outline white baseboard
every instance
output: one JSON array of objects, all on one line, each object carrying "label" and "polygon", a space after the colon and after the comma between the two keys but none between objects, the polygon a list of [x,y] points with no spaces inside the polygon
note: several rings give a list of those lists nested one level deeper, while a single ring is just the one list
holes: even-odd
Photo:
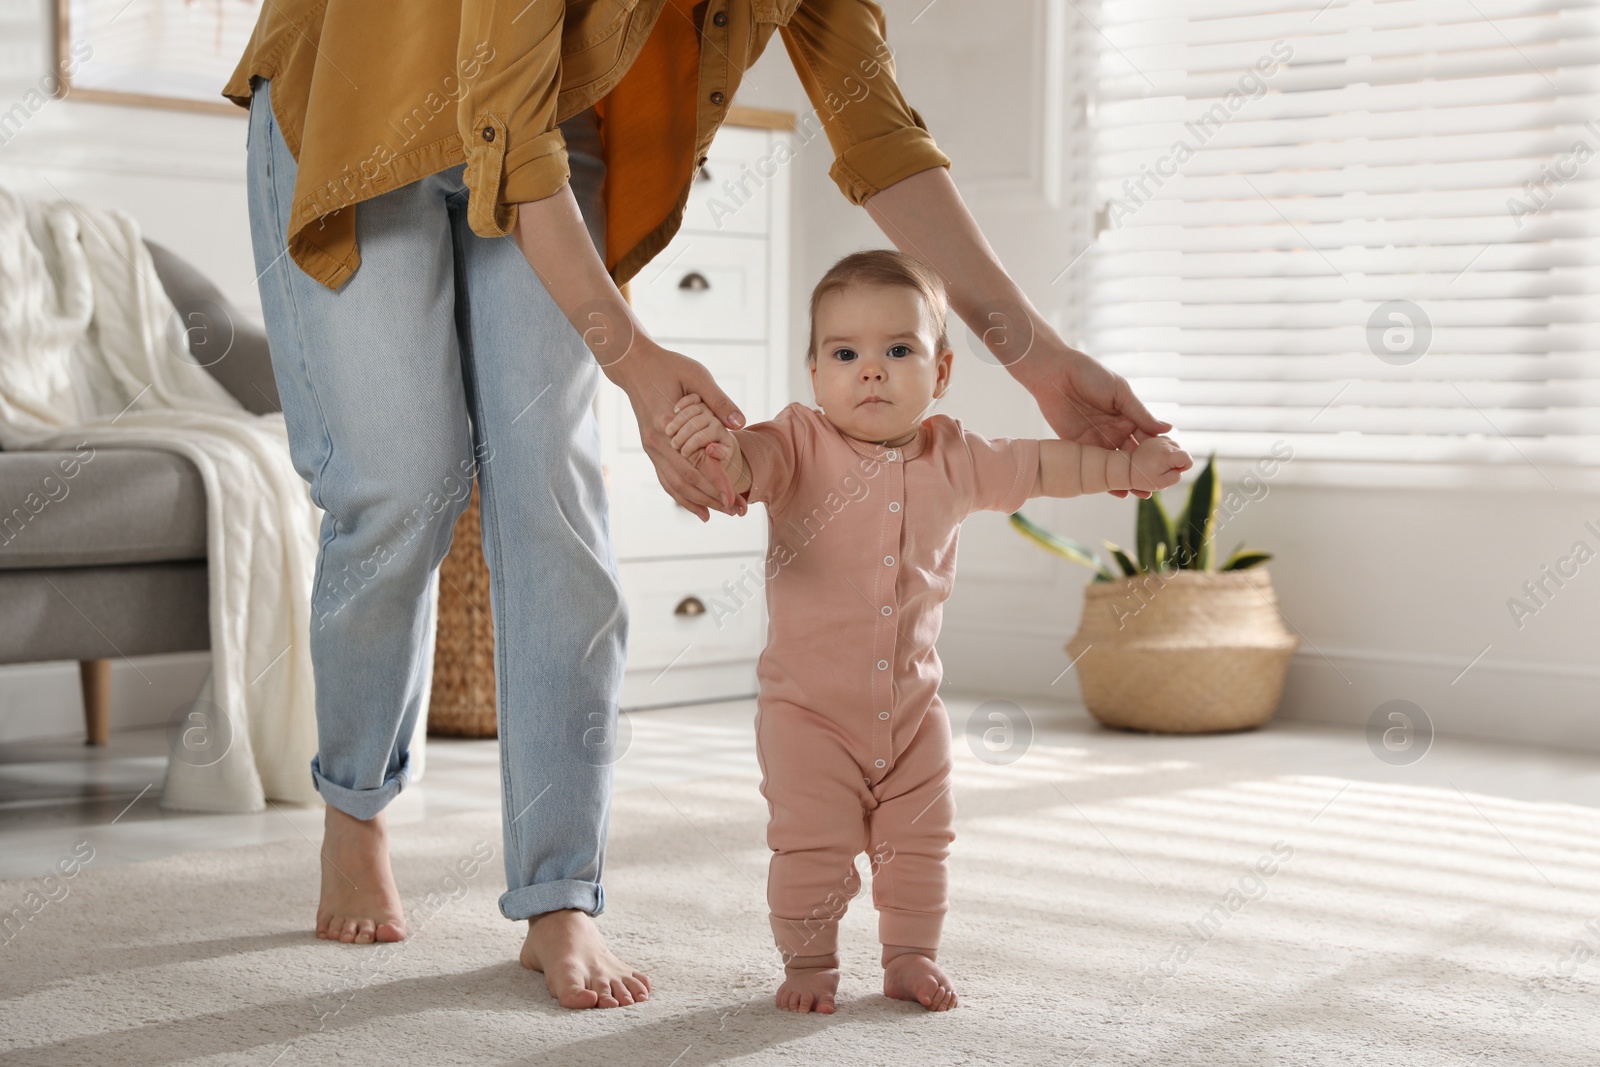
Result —
[{"label": "white baseboard", "polygon": [[[79,668],[76,660],[0,666],[0,743],[84,735],[85,729]],[[113,660],[111,683],[111,730],[120,730],[165,724],[196,697],[211,661],[209,651]]]},{"label": "white baseboard", "polygon": [[[1318,645],[1318,649],[1303,643],[1291,663],[1279,718],[1363,727],[1379,706],[1392,699],[1407,699],[1422,708],[1439,734],[1600,752],[1600,669],[1590,664],[1481,659],[1463,673],[1471,656],[1455,658],[1428,654]],[[1047,633],[1025,626],[947,620],[938,646],[948,685],[961,692],[999,696],[1031,696],[1071,702],[1081,701],[1081,694],[1064,647],[1070,633]]]}]

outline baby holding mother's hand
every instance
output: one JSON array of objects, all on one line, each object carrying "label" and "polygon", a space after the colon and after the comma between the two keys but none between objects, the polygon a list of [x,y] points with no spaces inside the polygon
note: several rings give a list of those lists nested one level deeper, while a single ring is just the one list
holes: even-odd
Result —
[{"label": "baby holding mother's hand", "polygon": [[789,1011],[833,1013],[839,977],[838,921],[860,886],[854,859],[864,851],[870,856],[886,995],[942,1012],[958,1005],[952,982],[936,962],[947,901],[947,859],[953,834],[951,727],[937,691],[942,668],[934,647],[953,581],[959,525],[973,510],[1017,511],[1028,498],[1120,491],[1147,493],[1174,485],[1193,460],[1168,437],[1147,437],[1131,454],[1068,441],[980,437],[947,415],[924,415],[949,386],[953,360],[945,325],[948,301],[938,275],[898,251],[875,250],[848,255],[826,273],[813,292],[807,359],[819,411],[794,402],[769,421],[730,431],[691,393],[665,427],[675,447],[704,470],[719,465],[739,499],[768,505],[768,641],[758,663],[757,746],[768,810],[770,924],[787,969],[776,1003]]}]

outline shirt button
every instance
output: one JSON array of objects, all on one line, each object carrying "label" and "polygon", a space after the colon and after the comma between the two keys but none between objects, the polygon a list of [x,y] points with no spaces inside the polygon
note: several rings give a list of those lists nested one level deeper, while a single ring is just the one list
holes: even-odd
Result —
[{"label": "shirt button", "polygon": [[889,665],[887,660],[881,660],[877,662],[877,667],[880,671],[887,670]]},{"label": "shirt button", "polygon": [[727,16],[725,12],[720,11],[713,15],[713,22],[716,26],[721,27],[727,25]]},{"label": "shirt button", "polygon": [[875,760],[875,767],[880,768],[884,768],[886,765],[886,761],[882,759]]},{"label": "shirt button", "polygon": [[884,564],[887,566],[892,566],[894,562],[894,558],[891,556],[884,556]]},{"label": "shirt button", "polygon": [[890,713],[886,711],[878,713],[881,720],[886,720],[890,718]]},{"label": "shirt button", "polygon": [[881,614],[885,616],[890,616],[892,613],[892,606],[886,605],[881,608]]},{"label": "shirt button", "polygon": [[721,91],[713,91],[710,95],[710,101],[715,105],[719,106],[723,104],[725,97]]},{"label": "shirt button", "polygon": [[487,142],[492,142],[495,137],[495,131],[493,127],[485,127],[482,131],[483,139]]},{"label": "shirt button", "polygon": [[898,512],[900,509],[900,504],[896,501],[891,501],[888,507],[891,512]]}]

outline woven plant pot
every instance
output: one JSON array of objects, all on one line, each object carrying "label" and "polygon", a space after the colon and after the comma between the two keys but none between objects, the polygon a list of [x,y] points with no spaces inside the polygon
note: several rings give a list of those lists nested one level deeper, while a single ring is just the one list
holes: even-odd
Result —
[{"label": "woven plant pot", "polygon": [[1110,727],[1162,733],[1194,733],[1252,728],[1267,722],[1280,704],[1288,665],[1300,639],[1283,625],[1268,571],[1260,567],[1234,572],[1177,571],[1088,584],[1080,628],[1065,649],[1075,660],[1085,703],[1092,716]]},{"label": "woven plant pot", "polygon": [[440,568],[440,574],[432,690],[427,722],[429,735],[486,738],[497,736],[494,640],[488,569],[482,553],[478,487],[475,480],[469,505],[456,524],[450,549]]}]

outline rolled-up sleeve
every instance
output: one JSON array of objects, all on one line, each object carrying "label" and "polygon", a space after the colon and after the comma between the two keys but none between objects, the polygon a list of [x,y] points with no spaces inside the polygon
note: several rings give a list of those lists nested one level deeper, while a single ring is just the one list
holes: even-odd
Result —
[{"label": "rolled-up sleeve", "polygon": [[836,155],[830,175],[850,202],[860,204],[886,187],[923,170],[950,165],[950,160],[938,147],[920,115],[906,102],[897,85],[882,9],[870,0],[803,0],[780,31],[794,66]]},{"label": "rolled-up sleeve", "polygon": [[465,183],[469,191],[469,226],[481,237],[507,236],[516,224],[516,204],[543,199],[558,192],[569,178],[566,145],[555,120],[560,87],[562,31],[566,12],[566,0],[533,0],[525,4],[497,4],[490,0],[464,0],[457,50],[457,68],[462,88],[455,114],[466,157]]}]

